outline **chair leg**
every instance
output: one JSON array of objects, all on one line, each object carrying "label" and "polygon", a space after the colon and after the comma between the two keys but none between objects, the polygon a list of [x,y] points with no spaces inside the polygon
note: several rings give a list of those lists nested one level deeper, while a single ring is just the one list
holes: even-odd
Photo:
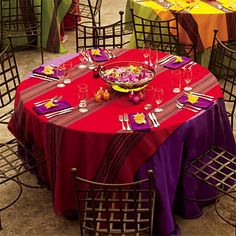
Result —
[{"label": "chair leg", "polygon": [[2,230],[1,215],[1,210],[0,213],[0,230]]}]

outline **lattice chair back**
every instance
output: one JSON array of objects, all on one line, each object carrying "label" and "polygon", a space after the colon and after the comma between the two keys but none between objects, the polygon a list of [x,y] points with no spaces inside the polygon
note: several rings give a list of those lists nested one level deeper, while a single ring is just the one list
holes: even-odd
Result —
[{"label": "lattice chair back", "polygon": [[196,47],[192,44],[184,44],[180,43],[179,39],[178,20],[178,15],[176,14],[174,18],[167,20],[151,20],[140,16],[135,14],[134,9],[130,8],[133,24],[133,29],[135,37],[136,48],[142,48],[144,44],[150,43],[156,47],[159,51],[166,52],[173,54],[182,55],[190,57],[190,56],[196,59]]},{"label": "lattice chair back", "polygon": [[[20,80],[17,66],[12,44],[11,38],[9,38],[9,43],[7,47],[1,52],[0,57],[0,64],[1,62],[0,69],[0,108],[5,108],[14,100],[15,96],[15,92],[17,87],[20,83]],[[0,123],[2,123],[7,124],[12,110],[7,109],[6,111],[1,112],[0,119]]]},{"label": "lattice chair back", "polygon": [[152,227],[155,196],[155,192],[152,187],[152,170],[148,170],[148,178],[130,183],[116,184],[100,183],[91,181],[81,178],[77,175],[77,171],[74,167],[71,171],[74,184],[74,189],[78,211],[80,224],[81,235],[87,235],[86,232],[99,235],[152,235]]},{"label": "lattice chair back", "polygon": [[130,34],[131,36],[131,31],[125,28],[127,24],[123,22],[123,18],[124,12],[120,10],[119,15],[120,13],[120,19],[112,24],[104,26],[99,27],[97,26],[88,26],[82,23],[81,24],[76,20],[77,23],[76,28],[76,49],[77,53],[80,49],[93,48],[121,48],[128,43],[129,39]]},{"label": "lattice chair back", "polygon": [[9,35],[11,35],[14,48],[21,50],[21,49],[36,48],[40,49],[42,64],[43,62],[42,35],[42,0],[0,0],[0,17],[1,47],[4,48],[5,43]]},{"label": "lattice chair back", "polygon": [[208,68],[216,77],[219,81],[224,95],[224,99],[226,106],[228,116],[231,118],[231,127],[233,128],[234,115],[236,106],[236,49],[236,41],[221,42],[217,36],[218,31],[216,28],[214,31],[214,36],[210,60]]}]

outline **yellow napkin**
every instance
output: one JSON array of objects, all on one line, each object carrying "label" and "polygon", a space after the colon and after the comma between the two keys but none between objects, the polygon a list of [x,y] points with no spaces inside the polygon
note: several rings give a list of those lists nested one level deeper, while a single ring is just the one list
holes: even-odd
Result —
[{"label": "yellow napkin", "polygon": [[91,49],[91,54],[94,56],[102,56],[99,49]]}]

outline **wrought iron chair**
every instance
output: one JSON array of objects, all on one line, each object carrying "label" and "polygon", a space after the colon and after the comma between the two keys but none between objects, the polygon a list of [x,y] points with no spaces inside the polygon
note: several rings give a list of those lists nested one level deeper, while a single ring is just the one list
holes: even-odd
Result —
[{"label": "wrought iron chair", "polygon": [[[214,146],[192,161],[184,166],[184,171],[189,174],[209,185],[215,189],[219,191],[218,197],[215,197],[215,208],[218,215],[225,221],[229,224],[235,227],[235,234],[236,232],[236,170],[236,156],[220,147]],[[204,201],[207,199],[188,199],[194,201]]]},{"label": "wrought iron chair", "polygon": [[16,0],[1,0],[0,5],[0,30],[1,36],[0,42],[2,50],[6,43],[7,38],[10,34],[12,36],[13,44],[14,48],[21,49],[35,48],[39,48],[41,53],[41,59],[43,64],[42,34],[42,0],[24,0],[20,1]]},{"label": "wrought iron chair", "polygon": [[[101,25],[101,10],[102,0],[81,0],[77,2],[76,1],[72,1],[71,7],[67,13],[67,15],[70,19],[72,25],[76,25],[75,20],[84,22],[82,23],[89,26],[90,26],[94,25],[100,27]],[[76,16],[76,18],[74,17],[71,16]]]},{"label": "wrought iron chair", "polygon": [[15,97],[15,91],[17,87],[20,83],[20,80],[18,70],[14,53],[12,46],[12,43],[11,38],[9,38],[10,42],[8,45],[0,55],[0,61],[1,65],[0,70],[0,108],[2,111],[0,117],[0,124],[7,124],[12,112],[13,112],[13,109],[9,108],[9,106],[13,101]]},{"label": "wrought iron chair", "polygon": [[129,23],[125,23],[123,22],[123,18],[124,12],[120,10],[119,15],[120,13],[120,19],[114,23],[109,25],[103,26],[88,26],[82,23],[81,24],[76,20],[77,24],[76,25],[76,49],[77,53],[80,49],[89,48],[121,48],[128,44],[132,31],[126,27]]},{"label": "wrought iron chair", "polygon": [[77,175],[77,171],[74,167],[71,171],[73,179],[79,218],[81,235],[87,235],[86,232],[91,233],[91,235],[152,235],[152,230],[153,214],[155,198],[155,192],[152,187],[152,170],[148,170],[148,178],[130,183],[116,184],[100,183],[91,181],[81,178]]},{"label": "wrought iron chair", "polygon": [[218,39],[217,35],[218,31],[216,28],[214,31],[214,36],[210,60],[208,68],[216,77],[219,81],[224,95],[224,99],[226,106],[227,114],[230,119],[232,128],[233,130],[233,125],[235,113],[236,103],[236,49],[235,51],[236,45],[236,41],[223,42]]},{"label": "wrought iron chair", "polygon": [[130,9],[132,15],[133,27],[135,38],[136,44],[136,48],[142,48],[144,44],[149,43],[153,44],[160,51],[184,56],[193,57],[196,61],[196,47],[192,44],[184,44],[180,43],[179,39],[178,20],[178,14],[175,15],[175,17],[169,20],[152,20],[139,16],[134,13],[134,9]]}]

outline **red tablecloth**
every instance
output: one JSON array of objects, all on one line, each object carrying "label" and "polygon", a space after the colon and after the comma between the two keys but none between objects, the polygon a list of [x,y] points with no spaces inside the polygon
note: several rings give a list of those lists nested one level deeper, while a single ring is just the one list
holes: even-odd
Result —
[{"label": "red tablecloth", "polygon": [[[70,172],[71,167],[76,167],[82,177],[99,181],[122,182],[132,181],[136,172],[154,153],[163,142],[180,126],[186,121],[198,115],[186,109],[181,110],[175,107],[175,102],[183,93],[176,95],[172,92],[171,85],[171,75],[170,70],[160,66],[156,76],[149,86],[162,87],[164,90],[163,112],[157,115],[157,119],[161,124],[158,128],[154,128],[150,122],[152,128],[150,132],[123,132],[121,129],[121,124],[118,119],[119,114],[138,112],[144,112],[144,104],[149,103],[153,103],[153,97],[149,96],[142,103],[135,105],[128,101],[128,94],[110,90],[111,98],[109,101],[95,102],[93,96],[94,92],[101,86],[109,88],[101,79],[94,79],[92,71],[77,68],[73,77],[73,81],[64,88],[56,88],[56,82],[41,81],[33,78],[23,81],[17,90],[15,105],[15,111],[9,124],[9,128],[12,133],[23,142],[33,144],[45,151],[45,158],[47,162],[47,175],[45,172],[43,178],[49,182],[52,190],[55,210],[59,214],[75,207],[72,189],[72,182]],[[58,95],[63,95],[63,99],[67,100],[72,106],[78,106],[77,95],[77,87],[79,83],[88,83],[91,98],[88,105],[89,113],[80,113],[76,108],[70,113],[47,120],[44,116],[38,116],[32,108],[34,102],[38,101]],[[215,77],[207,70],[199,65],[193,66],[193,75],[192,84],[194,91],[208,94],[218,98],[222,97],[221,89]],[[126,60],[139,61],[143,60],[142,52],[136,49],[128,50],[123,49],[114,51],[118,56],[112,62]],[[76,67],[80,61],[80,54],[71,60]],[[160,53],[159,58],[163,57],[165,53]]]}]

